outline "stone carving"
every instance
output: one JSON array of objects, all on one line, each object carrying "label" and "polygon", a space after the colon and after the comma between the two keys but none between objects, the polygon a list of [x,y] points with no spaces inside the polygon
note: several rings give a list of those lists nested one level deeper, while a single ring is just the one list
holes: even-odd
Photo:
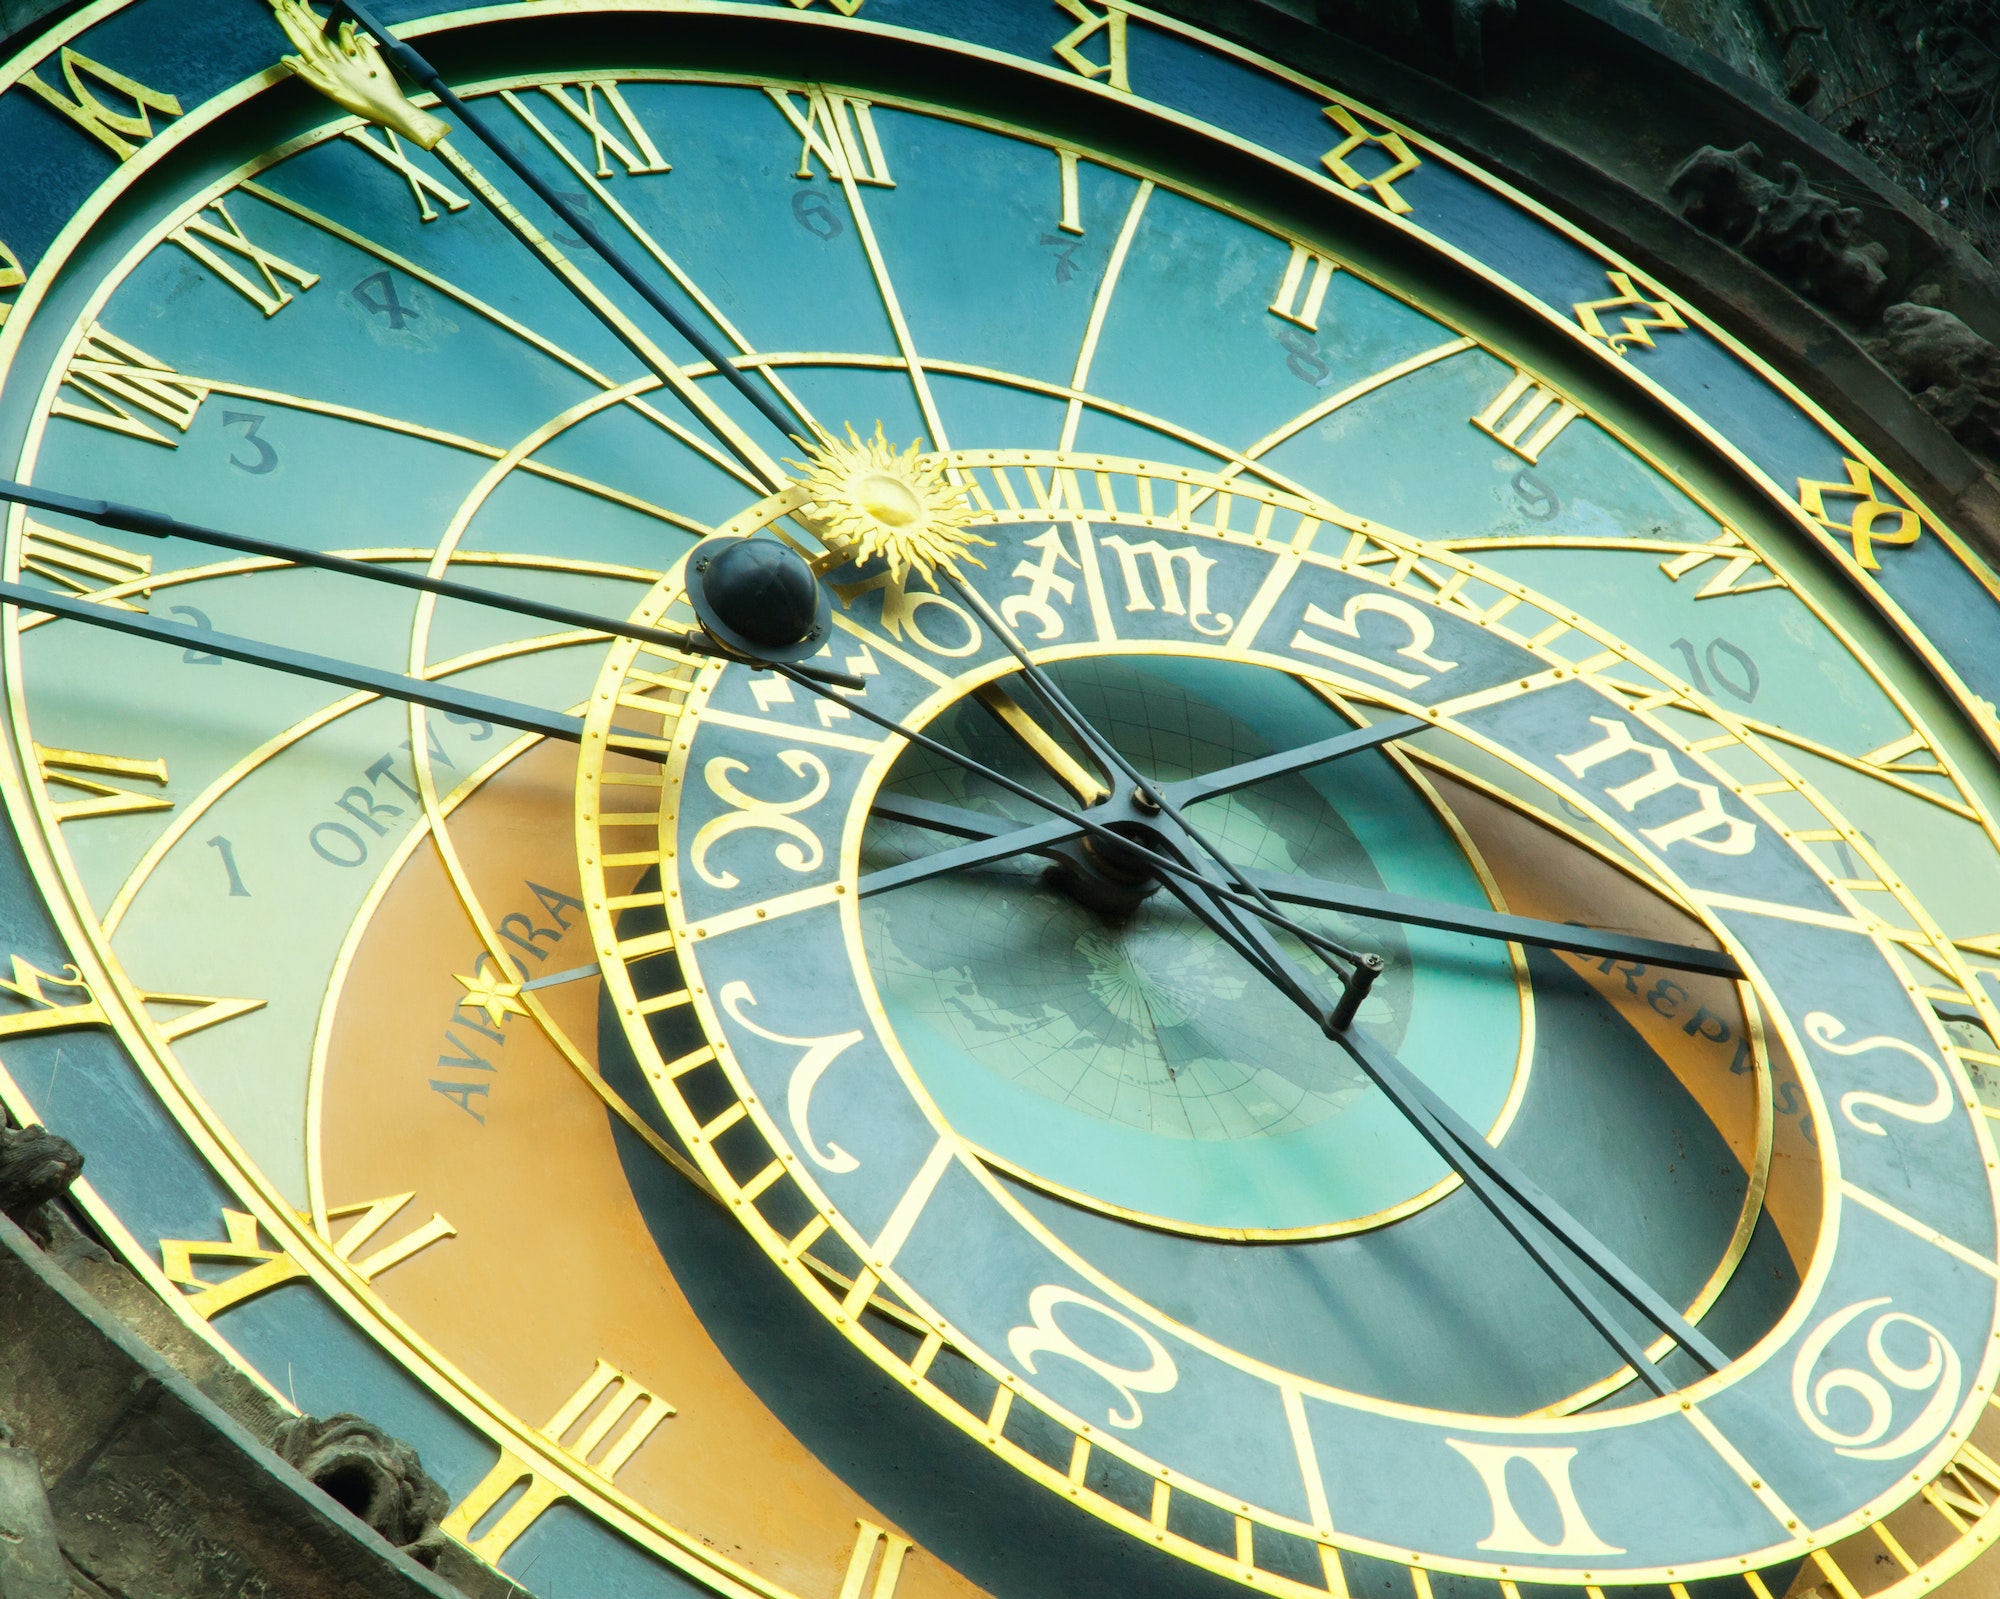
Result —
[{"label": "stone carving", "polygon": [[1921,292],[1910,301],[1889,306],[1881,317],[1881,337],[1867,341],[1867,348],[1922,406],[1964,443],[1991,458],[2000,458],[2000,348],[1983,338],[1956,315],[1935,304],[1936,294]]},{"label": "stone carving", "polygon": [[37,1124],[18,1129],[0,1126],[0,1209],[44,1250],[50,1246],[52,1220],[47,1207],[70,1187],[83,1168],[83,1157],[72,1144]]},{"label": "stone carving", "polygon": [[448,1495],[425,1471],[415,1450],[359,1416],[343,1413],[324,1418],[301,1416],[282,1424],[272,1445],[277,1453],[322,1491],[422,1565],[434,1568],[450,1543],[438,1524],[449,1508]]},{"label": "stone carving", "polygon": [[1669,180],[1669,193],[1690,222],[1727,243],[1809,297],[1857,319],[1865,316],[1879,299],[1886,284],[1884,247],[1856,238],[1862,214],[1811,187],[1795,163],[1781,162],[1777,182],[1762,175],[1763,154],[1755,143],[1747,143],[1730,152],[1705,145],[1679,167]]},{"label": "stone carving", "polygon": [[12,1430],[0,1423],[0,1594],[9,1599],[72,1599],[76,1592],[61,1550],[36,1456],[28,1449],[14,1446]]}]

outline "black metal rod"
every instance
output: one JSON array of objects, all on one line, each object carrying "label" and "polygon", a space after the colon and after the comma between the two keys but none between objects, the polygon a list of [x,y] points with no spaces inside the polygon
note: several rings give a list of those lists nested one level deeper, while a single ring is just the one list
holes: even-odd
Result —
[{"label": "black metal rod", "polygon": [[1683,1348],[1706,1371],[1713,1374],[1728,1363],[1728,1356],[1628,1267],[1580,1223],[1471,1128],[1395,1056],[1359,1028],[1330,1035],[1424,1133],[1425,1122],[1410,1112],[1418,1108],[1457,1145],[1469,1162],[1497,1184],[1644,1317]]},{"label": "black metal rod", "polygon": [[[375,39],[385,56],[403,74],[430,92],[543,202],[578,237],[710,364],[786,438],[796,437],[794,429],[802,425],[809,437],[817,432],[808,418],[780,409],[774,395],[751,381],[708,336],[681,312],[591,223],[565,200],[469,106],[451,88],[425,58],[378,21],[360,0],[338,0],[324,25],[329,32],[344,18],[350,18]],[[727,436],[712,428],[721,444],[758,476],[769,478],[765,465],[747,457]],[[624,333],[604,311],[579,294],[579,299],[624,343]],[[651,368],[655,366],[644,350],[633,351]]]},{"label": "black metal rod", "polygon": [[1261,928],[1248,929],[1241,939],[1232,936],[1231,922],[1197,890],[1176,884],[1178,896],[1254,968],[1311,1017],[1327,1036],[1341,1043],[1385,1096],[1522,1246],[1580,1312],[1658,1394],[1671,1389],[1640,1346],[1572,1270],[1561,1252],[1548,1246],[1551,1237],[1598,1270],[1630,1273],[1617,1259],[1567,1214],[1546,1214],[1492,1178],[1478,1157],[1490,1147],[1391,1053],[1328,1007],[1273,939]]},{"label": "black metal rod", "polygon": [[[585,725],[580,718],[510,700],[365,666],[361,664],[176,623],[161,622],[141,612],[116,609],[16,583],[0,582],[0,602],[202,653],[210,654],[502,725],[572,743],[582,743]],[[667,755],[617,745],[621,751],[663,763]]]},{"label": "black metal rod", "polygon": [[[1743,974],[1729,953],[1629,934],[1506,914],[1343,883],[1266,873],[1240,874],[1264,889],[1276,901],[1594,956],[1606,956],[1734,980]],[[1047,851],[1075,834],[1044,823],[1024,827],[1010,820],[911,796],[881,792],[871,804],[875,816],[973,841],[1007,841],[1006,846],[989,852],[948,850],[863,877],[859,889],[864,897],[923,880],[908,869],[943,861],[929,876],[1001,859],[1012,853]],[[1170,787],[1183,790],[1208,780],[1196,777]],[[1236,766],[1214,776],[1225,776],[1245,770]]]},{"label": "black metal rod", "polygon": [[[1034,660],[1013,631],[976,590],[955,569],[945,567],[946,577],[1020,664],[1025,678],[1048,709],[1067,725],[1074,736],[1101,759],[1115,768],[1179,827],[1182,833],[1224,871],[1234,871],[1218,846],[1186,818],[1175,801],[1096,731]],[[1347,948],[1321,936],[1311,941],[1322,954],[1331,953],[1350,966],[1342,981],[1351,981],[1363,971],[1368,971],[1361,994],[1380,968],[1380,958]],[[1277,914],[1277,907],[1253,884],[1249,885],[1252,907],[1267,916]],[[1344,1008],[1351,1014],[1359,999]]]},{"label": "black metal rod", "polygon": [[1456,1159],[1452,1151],[1460,1143],[1420,1105],[1401,1106],[1408,1120],[1463,1181],[1589,1323],[1657,1396],[1666,1397],[1674,1387],[1647,1353],[1645,1347],[1610,1312],[1558,1250],[1550,1247],[1550,1238],[1567,1243],[1559,1232],[1534,1225],[1543,1219],[1497,1184],[1490,1183],[1461,1147]]},{"label": "black metal rod", "polygon": [[1480,910],[1343,883],[1259,873],[1249,875],[1277,901],[1589,955],[1613,957],[1734,980],[1743,976],[1737,961],[1725,952],[1581,926]]},{"label": "black metal rod", "polygon": [[1349,732],[1159,787],[1162,794],[1181,808],[1231,793],[1274,777],[1302,771],[1354,753],[1364,751],[1425,730],[1430,724],[1411,716],[1395,715]]},{"label": "black metal rod", "polygon": [[[859,717],[986,780],[1060,819],[1073,832],[1100,838],[1155,871],[1200,885],[1221,899],[1289,932],[1315,950],[1327,945],[1327,939],[1273,908],[1263,907],[1251,894],[1218,883],[1204,872],[1173,857],[1145,847],[1063,803],[1050,798],[926,734],[812,681],[793,665],[775,662],[756,662]],[[1022,851],[1027,842],[1017,838],[993,857]]]},{"label": "black metal rod", "polygon": [[[328,571],[577,628],[653,644],[679,652],[733,660],[741,660],[700,633],[648,627],[606,617],[587,611],[515,596],[302,547],[182,522],[145,508],[80,497],[0,478],[0,498],[147,537],[173,537]],[[857,690],[866,687],[860,676],[803,665],[799,669],[830,684]]]},{"label": "black metal rod", "polygon": [[[1681,1345],[1708,1372],[1718,1371],[1728,1358],[1569,1213],[1533,1183],[1388,1050],[1356,1025],[1336,1025],[1335,1009],[1326,1006],[1263,926],[1232,937],[1229,919],[1203,910],[1200,888],[1181,896],[1239,954],[1312,1018],[1341,1047],[1523,1246],[1586,1318],[1658,1394],[1672,1391],[1642,1348],[1544,1241],[1544,1233],[1576,1257],[1660,1331]],[[1522,1211],[1542,1230],[1523,1225]]]}]

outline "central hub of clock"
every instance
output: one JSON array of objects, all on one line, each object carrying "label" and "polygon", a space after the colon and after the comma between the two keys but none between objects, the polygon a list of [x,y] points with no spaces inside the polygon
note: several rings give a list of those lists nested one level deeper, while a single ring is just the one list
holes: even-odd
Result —
[{"label": "central hub of clock", "polygon": [[[1252,663],[1139,649],[1054,661],[1045,669],[1082,718],[1146,779],[1143,787],[1109,770],[1082,813],[1109,830],[862,901],[863,942],[884,1010],[910,1067],[954,1128],[1009,1174],[1071,1200],[1179,1230],[1255,1236],[1350,1229],[1439,1192],[1444,1173],[1431,1159],[1383,1137],[1396,1113],[1319,1032],[1186,905],[1139,850],[1194,860],[1198,851],[1152,795],[1178,782],[1340,733],[1348,725],[1326,700],[1293,676]],[[1481,865],[1423,780],[1395,756],[1371,751],[1196,803],[1182,813],[1242,871],[1273,871],[1468,904],[1488,903]],[[1317,935],[1383,959],[1384,968],[1360,1020],[1429,1077],[1483,1130],[1501,1128],[1525,1081],[1531,1002],[1505,945],[1309,910],[1298,918]],[[1056,793],[1047,729],[1022,721],[1027,692],[1014,702],[975,692],[944,710],[925,731],[1011,778]],[[915,748],[890,771],[885,792],[1029,821],[1039,815],[1024,802]],[[879,821],[863,839],[863,873],[936,844]],[[1304,943],[1277,933],[1287,957],[1318,970]]]}]

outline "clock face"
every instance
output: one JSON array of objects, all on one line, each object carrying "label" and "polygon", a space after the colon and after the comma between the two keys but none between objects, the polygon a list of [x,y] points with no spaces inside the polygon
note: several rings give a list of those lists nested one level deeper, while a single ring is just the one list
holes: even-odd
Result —
[{"label": "clock face", "polygon": [[[1662,287],[1383,114],[1154,14],[1062,0],[1061,13],[619,5],[396,13],[470,109],[436,149],[309,93],[262,3],[87,7],[0,72],[0,128],[37,180],[0,202],[0,457],[12,478],[278,544],[222,547],[15,505],[6,529],[9,592],[6,1107],[80,1143],[88,1214],[193,1324],[300,1410],[364,1412],[414,1443],[454,1504],[445,1529],[532,1590],[902,1596],[1150,1593],[1519,1597],[1524,1585],[1856,1599],[1934,1588],[1992,1537],[2000,1249],[1989,1103],[2000,1110],[2000,782],[1990,575],[1862,450]],[[745,543],[819,591],[803,671],[685,647]],[[597,251],[607,241],[654,287],[651,305]]]}]

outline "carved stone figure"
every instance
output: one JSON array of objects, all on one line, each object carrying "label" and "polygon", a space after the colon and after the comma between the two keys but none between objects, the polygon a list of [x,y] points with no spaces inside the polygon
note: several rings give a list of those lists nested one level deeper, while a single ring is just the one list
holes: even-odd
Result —
[{"label": "carved stone figure", "polygon": [[1868,341],[1868,348],[1891,374],[1960,441],[1992,458],[2000,458],[2000,349],[1979,335],[1954,313],[1923,301],[1936,297],[1921,295],[1916,299],[1887,307],[1881,318],[1882,337]]},{"label": "carved stone figure", "polygon": [[438,1524],[450,1505],[445,1491],[425,1472],[415,1449],[359,1416],[344,1413],[322,1418],[302,1416],[284,1423],[272,1445],[277,1453],[322,1491],[422,1565],[433,1568],[450,1543]]},{"label": "carved stone figure", "polygon": [[0,1209],[45,1250],[51,1242],[51,1220],[47,1211],[48,1203],[60,1197],[72,1184],[83,1168],[83,1157],[73,1145],[38,1124],[18,1129],[0,1126]]},{"label": "carved stone figure", "polygon": [[1690,222],[1727,243],[1809,297],[1855,318],[1864,317],[1879,299],[1886,284],[1884,247],[1856,237],[1863,214],[1810,187],[1796,163],[1781,162],[1777,182],[1760,173],[1764,155],[1755,143],[1747,143],[1730,152],[1705,145],[1678,168],[1669,181],[1669,193]]}]

